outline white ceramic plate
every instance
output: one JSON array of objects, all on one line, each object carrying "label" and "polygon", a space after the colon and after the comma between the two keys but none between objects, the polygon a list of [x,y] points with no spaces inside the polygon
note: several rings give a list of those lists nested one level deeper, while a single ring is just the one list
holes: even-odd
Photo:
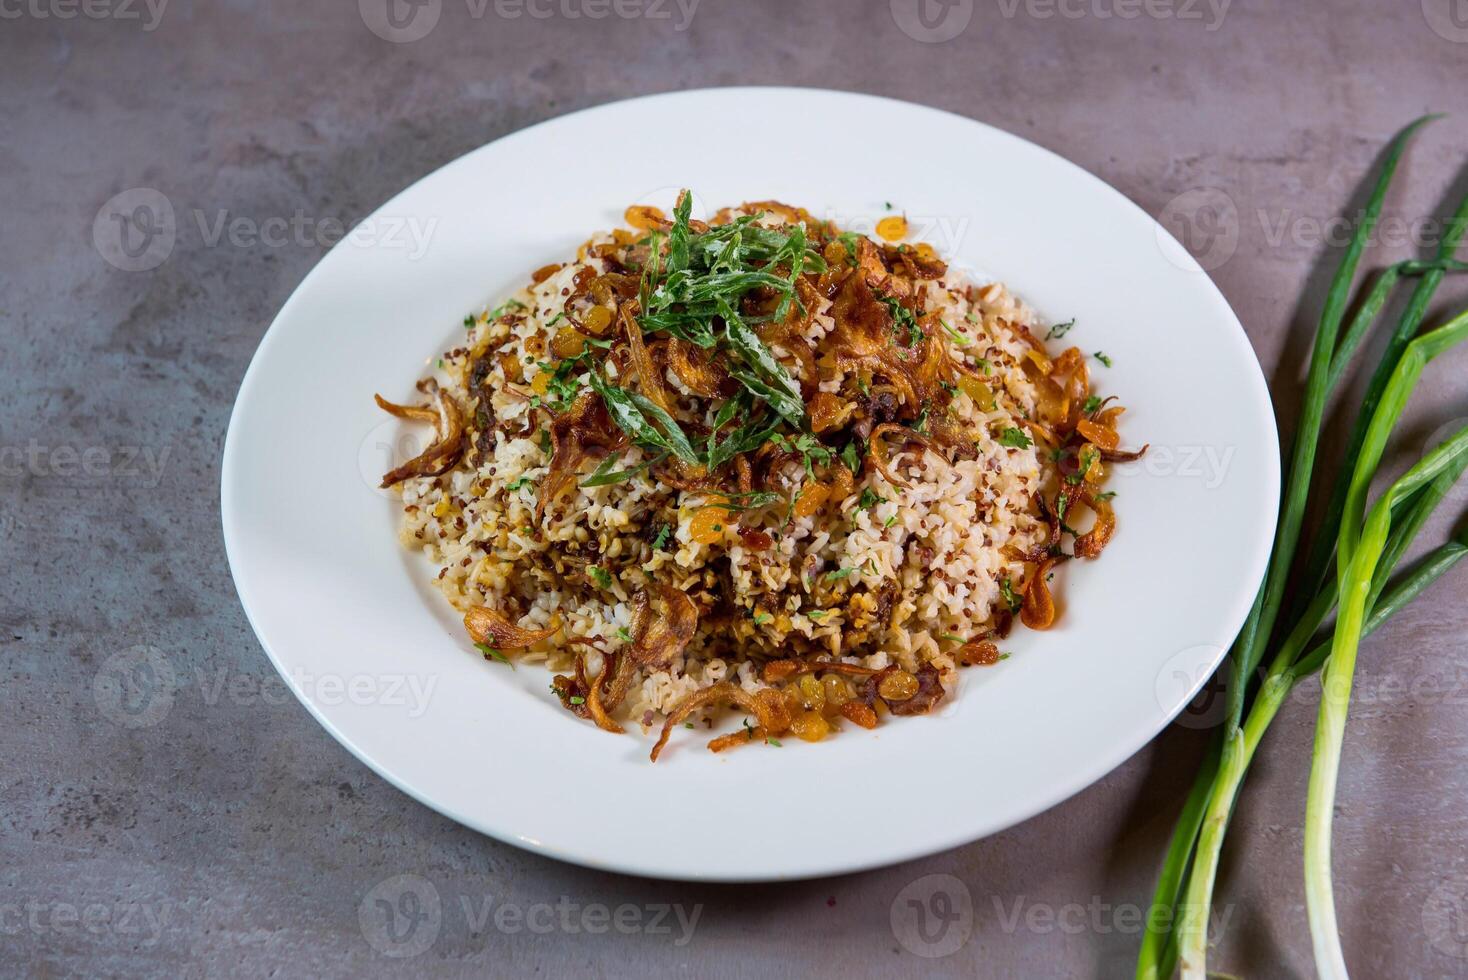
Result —
[{"label": "white ceramic plate", "polygon": [[[1033,816],[1098,779],[1146,743],[1192,698],[1240,627],[1264,569],[1277,510],[1278,445],[1268,393],[1243,330],[1215,286],[1167,233],[1111,187],[1044,149],[962,117],[892,100],[816,90],[723,88],[630,100],[553,120],[486,145],[412,185],[325,257],[289,300],[263,340],[238,393],[223,457],[222,509],[225,540],[240,598],[264,648],[305,705],[335,738],[396,786],[451,818],[505,841],[588,866],[670,878],[761,881],[855,871],[958,846]],[[434,570],[396,542],[397,507],[375,484],[401,439],[424,435],[381,415],[371,394],[404,400],[433,357],[459,341],[463,315],[509,293],[540,265],[563,259],[594,230],[615,226],[630,202],[670,203],[677,187],[692,187],[700,208],[775,197],[865,231],[894,204],[939,251],[1003,280],[1052,320],[1078,319],[1068,341],[1108,353],[1115,367],[1092,366],[1098,386],[1127,404],[1124,441],[1153,445],[1147,460],[1115,473],[1119,532],[1101,560],[1063,571],[1061,626],[1041,635],[1018,630],[1001,665],[962,672],[960,690],[936,715],[843,732],[825,742],[711,754],[691,732],[653,765],[641,736],[612,737],[565,714],[549,691],[547,671],[486,663],[469,647],[457,618],[427,583]]]}]

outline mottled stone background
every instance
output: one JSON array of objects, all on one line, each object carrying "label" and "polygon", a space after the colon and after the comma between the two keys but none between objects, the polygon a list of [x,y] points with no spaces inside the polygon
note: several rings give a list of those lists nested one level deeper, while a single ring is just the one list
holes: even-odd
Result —
[{"label": "mottled stone background", "polygon": [[[860,90],[936,105],[1005,128],[1073,159],[1188,236],[1246,325],[1288,424],[1331,249],[1321,223],[1360,204],[1360,183],[1387,137],[1421,111],[1465,109],[1468,15],[1461,0],[1301,3],[1092,0],[891,0],[639,2],[424,0],[389,26],[384,0],[320,2],[0,1],[0,536],[5,574],[0,613],[0,975],[385,975],[389,973],[710,976],[925,974],[1014,978],[1126,976],[1163,842],[1207,732],[1177,725],[1097,785],[1028,823],[960,850],[866,875],[760,887],[678,885],[583,871],[482,838],[417,804],[359,765],[282,692],[236,601],[220,538],[217,496],[221,442],[237,386],[266,324],[325,250],[309,240],[210,241],[197,222],[240,217],[267,233],[294,218],[352,223],[420,175],[493,138],[571,110],[642,93],[738,83],[781,83]],[[1463,660],[1468,568],[1462,568],[1366,644],[1347,743],[1335,831],[1337,888],[1346,949],[1359,977],[1468,976],[1468,668]],[[1301,822],[1315,698],[1306,694],[1288,706],[1262,752],[1224,860],[1216,967],[1244,977],[1298,977],[1312,974],[1300,877]],[[1372,265],[1412,253],[1464,182],[1468,119],[1459,114],[1430,127],[1408,155]],[[122,259],[93,224],[108,199],[134,188],[156,188],[176,209],[177,243],[154,269],[124,271],[159,255]],[[1416,453],[1443,422],[1468,416],[1465,355],[1434,364],[1404,427],[1404,451]],[[840,153],[879,152],[919,179],[928,152],[907,133],[856,133]],[[173,695],[140,713],[115,685],[123,667],[133,679],[173,671]],[[973,917],[919,939],[901,923],[914,896],[932,913],[961,909],[967,893]],[[1171,562],[1206,562],[1181,539]],[[588,165],[616,147],[585,146]]]}]

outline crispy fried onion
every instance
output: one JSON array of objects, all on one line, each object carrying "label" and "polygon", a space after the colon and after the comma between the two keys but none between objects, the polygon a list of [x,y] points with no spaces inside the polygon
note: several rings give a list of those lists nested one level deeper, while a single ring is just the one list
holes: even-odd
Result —
[{"label": "crispy fried onion", "polygon": [[625,695],[625,686],[620,694],[614,694],[615,681],[627,673],[618,669],[624,658],[621,654],[603,651],[597,639],[573,638],[570,642],[588,647],[602,656],[602,668],[594,681],[588,679],[587,661],[589,654],[583,650],[575,660],[575,678],[558,675],[553,678],[551,686],[565,708],[579,717],[592,720],[602,730],[621,735],[625,730],[610,717],[607,705],[614,697],[618,700]]},{"label": "crispy fried onion", "polygon": [[1095,514],[1095,520],[1090,530],[1078,536],[1073,544],[1075,557],[1093,559],[1099,556],[1115,532],[1116,522],[1114,511],[1109,501],[1089,492],[1084,492],[1081,498],[1084,502]]},{"label": "crispy fried onion", "polygon": [[537,523],[542,519],[546,507],[574,484],[583,461],[600,459],[626,446],[626,437],[622,430],[612,423],[600,396],[590,388],[580,393],[568,408],[553,419],[550,426],[553,449],[550,467],[540,486],[536,514]]},{"label": "crispy fried onion", "polygon": [[1049,556],[1040,563],[1028,582],[1024,592],[1020,614],[1021,621],[1026,627],[1039,631],[1047,630],[1054,624],[1056,617],[1056,608],[1047,580],[1054,566],[1064,560],[1066,556]]},{"label": "crispy fried onion", "polygon": [[717,752],[743,741],[775,737],[788,731],[792,722],[789,706],[779,690],[768,688],[752,694],[731,682],[723,681],[702,689],[689,696],[668,715],[659,738],[651,751],[650,757],[655,763],[675,727],[681,724],[696,711],[722,701],[729,701],[755,717],[759,724],[751,730],[717,738],[708,747]]},{"label": "crispy fried onion", "polygon": [[465,449],[463,415],[457,403],[430,378],[423,387],[433,398],[432,406],[404,406],[389,402],[379,395],[373,395],[378,406],[396,417],[409,420],[435,423],[436,429],[435,440],[418,456],[384,475],[380,487],[387,488],[411,477],[436,476],[443,474],[457,464]]},{"label": "crispy fried onion", "polygon": [[666,412],[672,413],[672,407],[664,386],[661,374],[650,355],[634,313],[637,307],[635,302],[622,303],[620,314],[620,323],[627,341],[633,367],[643,394],[651,401]]},{"label": "crispy fried onion", "polygon": [[561,626],[557,623],[543,630],[528,630],[513,624],[493,609],[481,606],[471,608],[464,616],[464,626],[474,642],[498,650],[517,650],[526,648],[549,638],[559,631]]},{"label": "crispy fried onion", "polygon": [[947,264],[939,258],[932,246],[926,243],[920,243],[915,246],[907,246],[883,245],[883,256],[889,267],[900,266],[910,278],[917,280],[939,280],[947,273]]},{"label": "crispy fried onion", "polygon": [[[575,680],[559,676],[552,684],[564,706],[583,717],[589,717],[604,730],[620,734],[623,730],[610,716],[624,701],[633,678],[641,669],[665,670],[693,637],[699,616],[697,607],[687,595],[666,585],[655,584],[635,595],[631,646],[620,654],[603,653],[603,667],[594,684],[587,681],[584,652],[578,659]],[[572,702],[579,695],[583,702]],[[588,644],[599,651],[595,643]]]},{"label": "crispy fried onion", "polygon": [[709,353],[696,345],[677,337],[670,337],[664,347],[668,366],[679,380],[690,390],[703,398],[714,398],[729,394],[730,379],[727,370],[712,358]]},{"label": "crispy fried onion", "polygon": [[932,447],[929,439],[907,427],[896,423],[884,423],[872,429],[869,440],[867,459],[895,487],[908,488],[909,483],[890,469],[883,441],[884,437],[890,433],[900,437],[900,445],[904,447],[910,444],[917,444],[927,449]]},{"label": "crispy fried onion", "polygon": [[762,679],[768,683],[780,682],[795,676],[811,673],[836,673],[865,678],[877,674],[878,670],[837,661],[780,659],[767,662],[762,669]]},{"label": "crispy fried onion", "polygon": [[697,627],[699,616],[698,608],[686,593],[663,584],[654,584],[636,594],[633,600],[632,646],[629,659],[639,667],[667,668],[692,639]]}]

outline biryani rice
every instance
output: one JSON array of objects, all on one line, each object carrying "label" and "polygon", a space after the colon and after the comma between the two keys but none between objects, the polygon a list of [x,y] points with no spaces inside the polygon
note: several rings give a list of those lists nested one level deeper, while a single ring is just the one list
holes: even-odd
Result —
[{"label": "biryani rice", "polygon": [[[747,547],[730,516],[711,543],[694,533],[693,522],[719,495],[664,486],[647,468],[621,483],[574,490],[537,519],[537,492],[552,463],[543,427],[534,421],[539,363],[564,320],[565,301],[587,277],[609,271],[600,253],[627,238],[605,234],[591,238],[572,261],[470,321],[465,341],[443,357],[437,379],[460,404],[471,405],[470,370],[491,349],[496,355],[480,389],[493,388],[491,413],[503,433],[525,427],[523,436],[501,435],[484,454],[470,453],[445,475],[410,478],[400,484],[403,510],[401,541],[440,568],[435,585],[461,613],[477,606],[520,612],[510,620],[529,630],[559,625],[562,633],[514,656],[565,673],[586,649],[567,640],[593,640],[605,654],[626,650],[630,642],[638,584],[651,577],[685,593],[716,588],[742,618],[701,622],[691,642],[664,668],[642,676],[617,714],[647,728],[701,688],[728,679],[752,694],[767,686],[759,667],[794,650],[872,669],[936,667],[947,690],[958,684],[953,641],[985,634],[1010,607],[1007,593],[1026,577],[1025,556],[1044,546],[1050,528],[1037,504],[1045,477],[1041,444],[982,439],[973,458],[954,459],[915,443],[893,450],[890,470],[909,485],[896,487],[875,467],[865,465],[848,494],[816,512],[783,520],[768,551]],[[919,303],[942,320],[954,357],[985,377],[996,398],[986,410],[965,392],[955,393],[950,409],[959,421],[985,433],[1025,430],[1037,412],[1037,385],[1025,365],[1041,327],[1033,311],[997,283],[975,285],[951,268],[941,279],[918,282]],[[833,328],[830,299],[821,299],[803,334],[817,351]],[[568,572],[564,561],[580,554],[603,570],[597,588]],[[671,369],[663,380],[680,405],[691,403],[693,393]],[[651,451],[634,444],[620,455],[621,468],[647,463]],[[799,381],[807,367],[777,344],[772,351]],[[840,372],[821,379],[819,390],[836,393],[852,380]],[[759,214],[760,225],[780,228],[786,216],[740,208],[732,214]],[[665,520],[669,528],[661,547],[653,547],[654,527]],[[790,460],[784,477],[799,485],[802,464]],[[881,621],[873,621],[882,590],[892,599]],[[593,677],[601,670],[601,655],[591,652],[585,667]]]}]

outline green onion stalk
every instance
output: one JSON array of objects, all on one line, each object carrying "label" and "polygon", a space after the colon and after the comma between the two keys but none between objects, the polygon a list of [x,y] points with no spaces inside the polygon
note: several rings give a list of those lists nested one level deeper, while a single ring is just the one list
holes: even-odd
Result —
[{"label": "green onion stalk", "polygon": [[[1468,198],[1461,203],[1435,260],[1399,262],[1380,273],[1342,334],[1348,295],[1359,260],[1406,142],[1430,116],[1413,122],[1392,143],[1364,215],[1335,277],[1318,327],[1274,555],[1234,649],[1225,727],[1200,768],[1172,836],[1154,894],[1151,918],[1140,949],[1136,976],[1141,980],[1169,978],[1180,960],[1187,980],[1206,976],[1207,924],[1223,838],[1254,752],[1292,689],[1331,660],[1332,639],[1316,640],[1316,634],[1356,576],[1364,575],[1364,592],[1353,593],[1334,630],[1353,630],[1357,643],[1468,554],[1468,530],[1436,550],[1394,586],[1388,584],[1406,549],[1468,463],[1460,436],[1422,461],[1372,513],[1379,524],[1368,541],[1374,557],[1368,565],[1342,561],[1338,578],[1316,585],[1314,565],[1322,561],[1318,547],[1304,576],[1307,595],[1313,595],[1276,652],[1245,717],[1249,687],[1278,624],[1308,502],[1325,405],[1401,277],[1421,277],[1363,403],[1349,459],[1360,457],[1354,476],[1364,477],[1359,500],[1340,491],[1325,519],[1331,539],[1340,531],[1354,557],[1361,544],[1361,534],[1346,534],[1340,515],[1353,514],[1360,520],[1366,488],[1405,399],[1425,363],[1456,340],[1460,318],[1416,344],[1413,339],[1443,274],[1468,268],[1452,258],[1468,221]],[[1327,802],[1325,896],[1329,898]],[[1156,918],[1177,923],[1176,930],[1155,924]],[[1337,549],[1323,549],[1326,566]],[[1334,934],[1333,918],[1323,928]]]},{"label": "green onion stalk", "polygon": [[1330,856],[1332,812],[1353,675],[1374,579],[1391,530],[1393,504],[1447,473],[1468,450],[1468,427],[1427,455],[1380,498],[1361,524],[1366,495],[1390,434],[1426,364],[1448,348],[1468,338],[1468,315],[1465,311],[1443,327],[1412,342],[1391,377],[1371,421],[1347,496],[1338,545],[1340,608],[1329,658],[1326,664],[1307,796],[1304,855],[1307,908],[1317,969],[1321,978],[1347,977],[1338,931],[1331,884]]}]

